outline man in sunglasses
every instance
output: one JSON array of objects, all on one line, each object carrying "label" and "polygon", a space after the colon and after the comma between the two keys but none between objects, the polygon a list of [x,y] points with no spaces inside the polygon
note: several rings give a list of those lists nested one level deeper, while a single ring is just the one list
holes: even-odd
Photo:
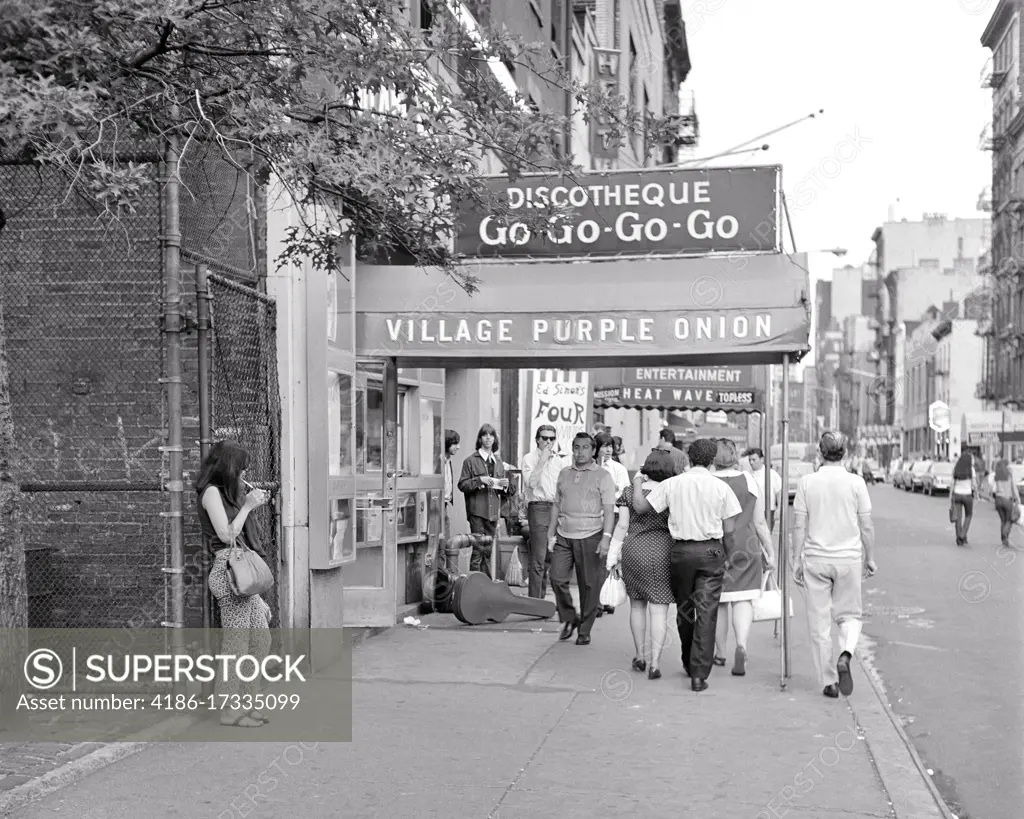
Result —
[{"label": "man in sunglasses", "polygon": [[521,465],[527,510],[530,550],[528,572],[530,597],[544,599],[546,595],[551,556],[548,547],[548,533],[555,496],[558,476],[562,469],[570,465],[569,461],[557,453],[556,429],[550,425],[541,425],[536,431],[536,448],[523,457]]}]

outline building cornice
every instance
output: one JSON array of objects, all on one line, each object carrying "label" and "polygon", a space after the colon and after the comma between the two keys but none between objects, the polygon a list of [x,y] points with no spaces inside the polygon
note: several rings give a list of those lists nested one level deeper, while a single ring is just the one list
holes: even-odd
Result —
[{"label": "building cornice", "polygon": [[1008,24],[1008,18],[1017,10],[1017,0],[1000,0],[981,37],[981,43],[983,47],[993,49],[997,43]]}]

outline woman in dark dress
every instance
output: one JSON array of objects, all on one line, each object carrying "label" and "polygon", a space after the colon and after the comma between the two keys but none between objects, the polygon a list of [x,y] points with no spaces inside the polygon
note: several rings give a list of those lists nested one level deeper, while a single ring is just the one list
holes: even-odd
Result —
[{"label": "woman in dark dress", "polygon": [[[471,533],[483,537],[475,538],[471,560],[471,570],[491,574],[490,558],[503,498],[515,492],[515,487],[506,476],[503,462],[498,454],[498,436],[492,425],[484,424],[478,433],[475,444],[475,451],[464,460],[458,487],[465,497],[467,516]],[[502,577],[500,551],[494,548],[495,562],[495,577]]]},{"label": "woman in dark dress", "polygon": [[753,620],[753,601],[761,596],[762,569],[771,569],[774,565],[773,545],[765,516],[763,489],[750,473],[742,472],[738,467],[739,460],[735,445],[730,439],[719,439],[714,474],[730,486],[738,500],[742,511],[735,519],[734,541],[738,549],[730,558],[726,571],[720,602],[716,631],[716,651],[714,661],[715,665],[726,665],[724,655],[728,637],[728,626],[731,619],[736,640],[736,645],[732,675],[745,676],[747,653],[747,641]]},{"label": "woman in dark dress", "polygon": [[[640,673],[647,671],[650,679],[660,679],[660,657],[667,640],[669,606],[674,602],[670,574],[670,556],[673,540],[668,530],[668,512],[640,514],[632,513],[634,486],[627,486],[617,500],[619,516],[607,558],[608,570],[620,564],[622,577],[631,603],[630,624],[636,652],[631,666]],[[645,497],[659,483],[676,474],[672,457],[667,451],[653,450],[646,459],[642,471],[645,480],[641,487]],[[647,639],[648,614],[650,618],[651,645],[648,664]]]}]

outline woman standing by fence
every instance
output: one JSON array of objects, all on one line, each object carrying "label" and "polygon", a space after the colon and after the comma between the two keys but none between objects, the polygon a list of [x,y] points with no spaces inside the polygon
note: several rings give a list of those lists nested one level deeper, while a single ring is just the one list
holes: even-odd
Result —
[{"label": "woman standing by fence", "polygon": [[[260,662],[268,655],[271,645],[270,623],[272,611],[260,595],[237,596],[232,587],[228,558],[232,546],[238,539],[266,560],[258,525],[250,513],[269,501],[269,494],[261,489],[244,490],[243,477],[249,462],[249,453],[234,441],[221,441],[212,446],[195,483],[198,500],[198,512],[205,545],[215,556],[208,578],[208,584],[220,610],[223,639],[221,653],[227,655],[250,655]],[[269,720],[252,706],[258,690],[256,681],[245,682],[233,676],[228,679],[218,679],[215,692],[222,707],[221,724],[242,727],[259,727]]]}]

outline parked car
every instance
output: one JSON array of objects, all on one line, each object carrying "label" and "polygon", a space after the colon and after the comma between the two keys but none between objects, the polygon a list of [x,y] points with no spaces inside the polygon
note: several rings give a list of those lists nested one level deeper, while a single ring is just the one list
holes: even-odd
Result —
[{"label": "parked car", "polygon": [[946,462],[933,462],[921,478],[922,491],[929,495],[937,493],[947,493],[951,491],[953,471],[954,464]]},{"label": "parked car", "polygon": [[788,466],[788,501],[791,505],[794,501],[797,487],[800,478],[815,471],[815,464],[811,462],[799,461],[791,461]]},{"label": "parked car", "polygon": [[861,474],[865,481],[870,484],[877,482],[885,483],[886,477],[885,470],[879,465],[878,461],[872,458],[865,458],[862,463],[861,470]]},{"label": "parked car", "polygon": [[902,463],[899,470],[894,474],[893,483],[894,487],[909,491],[910,485],[909,479],[914,463],[911,459]]},{"label": "parked car", "polygon": [[893,484],[894,488],[898,487],[898,477],[902,470],[903,464],[902,458],[896,458],[890,463],[888,471],[888,480]]},{"label": "parked car", "polygon": [[928,460],[925,460],[915,463],[911,471],[910,478],[910,492],[916,492],[923,487],[922,479],[932,465],[932,461]]},{"label": "parked car", "polygon": [[1013,478],[1017,486],[1018,492],[1021,497],[1024,498],[1024,464],[1011,464],[1009,467]]}]

